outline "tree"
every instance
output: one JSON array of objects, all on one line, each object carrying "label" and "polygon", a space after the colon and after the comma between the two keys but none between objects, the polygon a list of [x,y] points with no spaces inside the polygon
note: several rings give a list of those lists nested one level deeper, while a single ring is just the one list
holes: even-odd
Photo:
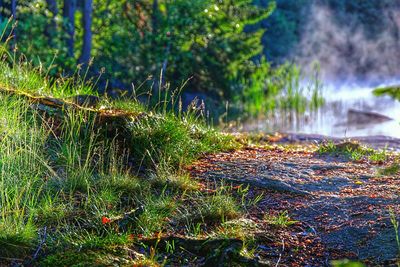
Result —
[{"label": "tree", "polygon": [[[254,68],[253,60],[262,53],[263,48],[261,44],[261,38],[264,33],[263,29],[247,30],[249,26],[255,25],[270,15],[274,8],[272,3],[266,8],[259,7],[254,5],[252,0],[239,0],[234,3],[230,1],[208,1],[207,6],[199,10],[194,10],[193,5],[193,1],[187,3],[185,9],[191,10],[193,16],[196,20],[191,27],[191,31],[181,36],[182,41],[180,54],[188,57],[183,66],[175,70],[176,74],[181,77],[192,74],[193,78],[191,85],[196,91],[210,92],[224,99],[233,99],[240,96],[245,89],[249,85]],[[181,56],[176,56],[177,60],[181,60]],[[178,12],[185,12],[181,10]]]},{"label": "tree", "polygon": [[63,12],[64,22],[64,30],[67,35],[66,40],[67,54],[70,58],[74,57],[74,47],[75,25],[75,20],[76,4],[76,0],[64,0]]},{"label": "tree", "polygon": [[[264,54],[268,60],[272,62],[275,66],[281,64],[290,57],[300,40],[303,29],[307,21],[307,16],[305,15],[310,9],[314,1],[302,0],[276,0],[276,9],[271,15],[271,16],[261,22],[259,26],[266,30],[262,38],[262,42],[264,47]],[[258,0],[256,4],[263,6],[267,6],[270,0]]]},{"label": "tree", "polygon": [[14,20],[16,20],[16,14],[17,0],[11,0],[11,14]]},{"label": "tree", "polygon": [[84,0],[83,3],[83,13],[82,17],[83,33],[83,43],[80,57],[78,61],[78,63],[84,64],[88,64],[90,59],[92,44],[92,28],[91,30],[92,24],[92,0]]},{"label": "tree", "polygon": [[159,7],[158,0],[153,0],[152,13],[152,32],[155,33],[157,32],[158,28],[159,11]]}]

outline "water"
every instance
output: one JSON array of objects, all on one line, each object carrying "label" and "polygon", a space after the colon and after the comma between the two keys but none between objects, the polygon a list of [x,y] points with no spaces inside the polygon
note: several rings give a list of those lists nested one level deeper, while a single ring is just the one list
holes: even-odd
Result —
[{"label": "water", "polygon": [[[343,137],[372,136],[381,135],[400,138],[400,101],[397,101],[387,96],[379,97],[373,95],[372,88],[345,86],[340,87],[328,86],[324,90],[325,105],[317,111],[308,111],[302,115],[297,114],[294,112],[277,112],[266,119],[246,122],[241,130],[248,131],[277,132],[311,134],[318,134],[335,137]],[[386,116],[394,120],[382,122],[371,119],[367,122],[361,123],[349,120],[349,111],[351,109],[359,111],[372,112]]]}]

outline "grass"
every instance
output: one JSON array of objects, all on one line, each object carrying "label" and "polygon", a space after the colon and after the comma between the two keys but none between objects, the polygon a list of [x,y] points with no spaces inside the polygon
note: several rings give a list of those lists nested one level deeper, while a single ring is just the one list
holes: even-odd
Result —
[{"label": "grass", "polygon": [[390,165],[385,167],[378,170],[378,173],[381,175],[395,175],[399,173],[400,173],[400,164],[396,162],[395,162],[391,164]]},{"label": "grass", "polygon": [[[307,111],[314,111],[324,105],[324,99],[322,94],[323,86],[319,77],[319,66],[313,66],[313,75],[304,75],[298,66],[287,63],[275,68],[271,68],[271,66],[265,62],[260,62],[256,75],[266,77],[262,82],[253,83],[246,87],[243,92],[244,101],[239,105],[232,103],[231,110],[233,110],[234,117],[259,117],[264,115],[273,116],[277,111],[283,114],[289,112],[298,115],[303,114]],[[237,106],[243,106],[243,110],[237,110]]]},{"label": "grass", "polygon": [[349,259],[344,259],[346,260],[336,260],[331,262],[332,266],[335,267],[364,267],[366,266],[362,263],[348,260]]},{"label": "grass", "polygon": [[[224,148],[232,147],[232,141],[230,137],[219,134],[213,130],[207,128],[203,126],[194,124],[195,118],[189,114],[189,116],[182,119],[173,115],[169,114],[161,119],[146,118],[132,125],[130,129],[133,134],[131,140],[135,155],[146,165],[152,165],[156,166],[162,164],[179,168],[186,165],[194,160],[200,154],[218,151]],[[166,161],[161,163],[160,159]]]},{"label": "grass", "polygon": [[[172,231],[182,216],[182,211],[191,211],[193,206],[199,207],[195,211],[199,218],[217,224],[240,215],[239,204],[224,190],[211,195],[201,193],[196,182],[184,171],[184,167],[206,153],[233,149],[238,146],[232,137],[219,133],[208,126],[198,110],[192,109],[186,112],[169,104],[156,105],[152,107],[144,105],[136,99],[116,100],[102,99],[101,106],[136,114],[144,113],[154,115],[131,120],[124,130],[124,136],[112,136],[98,125],[95,115],[85,110],[64,109],[56,116],[37,109],[24,97],[2,91],[0,95],[0,222],[0,265],[15,264],[49,266],[137,264],[147,266],[162,263],[164,259],[158,261],[155,250],[134,263],[128,252],[133,243],[129,236],[151,237],[156,233]],[[86,81],[85,72],[78,71],[70,78],[49,79],[44,69],[32,67],[29,63],[14,59],[16,55],[6,52],[2,47],[0,67],[0,88],[8,90],[13,90],[26,95],[55,97],[64,99],[79,94],[95,94],[93,87],[95,81]]]},{"label": "grass", "polygon": [[396,217],[396,213],[392,210],[389,210],[389,212],[390,220],[394,230],[395,237],[398,250],[398,255],[399,259],[397,265],[400,266],[400,241],[399,230],[400,224]]},{"label": "grass", "polygon": [[336,144],[332,141],[329,141],[324,144],[320,145],[317,151],[318,154],[324,155],[329,155],[337,157],[341,157],[348,160],[357,161],[366,160],[373,163],[381,163],[385,162],[388,158],[388,153],[387,155],[386,149],[380,150],[375,150],[369,147],[363,146],[356,142],[348,141]]},{"label": "grass", "polygon": [[207,224],[222,223],[228,220],[238,218],[242,212],[239,201],[229,192],[225,186],[221,186],[211,194],[196,191],[186,197],[185,198],[187,203],[191,203],[189,210],[186,206],[179,209],[180,217],[180,221],[185,222],[187,231],[189,235],[196,236],[202,232],[202,226]]},{"label": "grass", "polygon": [[297,223],[297,221],[290,219],[290,217],[287,211],[283,211],[276,214],[267,214],[264,216],[264,220],[269,224],[280,228],[285,228]]}]

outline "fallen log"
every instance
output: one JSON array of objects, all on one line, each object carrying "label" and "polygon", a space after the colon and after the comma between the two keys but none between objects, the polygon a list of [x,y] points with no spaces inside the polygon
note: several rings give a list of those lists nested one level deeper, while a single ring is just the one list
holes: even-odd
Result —
[{"label": "fallen log", "polygon": [[0,85],[0,93],[24,98],[30,103],[30,107],[34,110],[36,110],[49,117],[61,119],[65,116],[65,112],[81,112],[85,113],[87,117],[94,116],[95,128],[103,128],[107,130],[107,132],[117,132],[122,130],[125,132],[127,124],[141,119],[145,117],[155,116],[142,112],[135,113],[133,112],[128,112],[124,110],[111,108],[102,106],[98,107],[100,99],[99,97],[90,95],[80,95],[69,97],[65,99],[39,95],[28,92],[10,88]]}]

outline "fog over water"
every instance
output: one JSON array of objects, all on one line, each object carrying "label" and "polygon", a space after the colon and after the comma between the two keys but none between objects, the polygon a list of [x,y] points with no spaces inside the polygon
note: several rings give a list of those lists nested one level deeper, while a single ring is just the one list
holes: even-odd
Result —
[{"label": "fog over water", "polygon": [[[271,119],[259,124],[250,124],[246,126],[258,130],[269,131],[292,132],[319,134],[341,137],[376,135],[385,135],[400,138],[400,102],[387,97],[377,97],[372,94],[372,90],[379,86],[400,84],[400,8],[385,11],[382,17],[385,21],[385,30],[372,38],[367,36],[365,27],[354,24],[351,15],[345,23],[338,23],[335,19],[333,12],[325,6],[315,5],[309,15],[309,22],[306,26],[294,56],[294,61],[306,71],[311,71],[313,64],[319,61],[321,82],[325,85],[323,94],[327,103],[317,112],[307,112],[303,117],[291,114],[280,114],[281,119]],[[349,120],[349,110],[354,110],[362,112],[372,112],[384,115],[394,120],[384,122],[380,122],[372,120],[368,123],[355,123]]]},{"label": "fog over water", "polygon": [[342,85],[343,84],[361,84],[365,86],[375,86],[379,84],[392,82],[400,79],[400,9],[393,9],[384,11],[381,18],[385,20],[384,26],[384,30],[380,32],[368,37],[368,28],[371,25],[364,25],[356,24],[352,14],[349,14],[345,22],[338,23],[335,19],[335,14],[327,7],[319,5],[314,5],[308,15],[309,21],[302,34],[301,40],[295,51],[294,59],[297,64],[306,68],[310,68],[315,61],[319,62],[321,69],[321,76],[324,81],[330,84]]}]

